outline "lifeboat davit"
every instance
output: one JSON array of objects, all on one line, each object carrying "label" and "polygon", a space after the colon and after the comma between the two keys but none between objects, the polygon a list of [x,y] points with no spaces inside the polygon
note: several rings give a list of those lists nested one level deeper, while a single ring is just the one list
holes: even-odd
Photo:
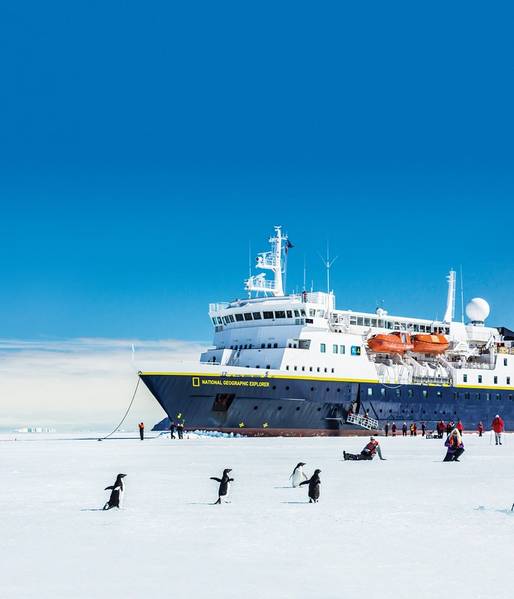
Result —
[{"label": "lifeboat davit", "polygon": [[371,337],[368,341],[368,346],[374,353],[402,354],[413,349],[413,345],[411,342],[410,335],[405,333],[396,332],[389,334],[377,334]]},{"label": "lifeboat davit", "polygon": [[441,334],[417,334],[412,337],[413,347],[412,352],[430,354],[442,354],[448,349],[449,343],[445,336]]}]

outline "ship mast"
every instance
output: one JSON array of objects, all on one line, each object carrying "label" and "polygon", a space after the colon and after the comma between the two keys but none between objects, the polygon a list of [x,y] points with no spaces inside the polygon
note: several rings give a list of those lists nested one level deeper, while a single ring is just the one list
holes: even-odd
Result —
[{"label": "ship mast", "polygon": [[275,226],[275,236],[270,238],[271,251],[267,252],[259,253],[256,260],[256,267],[265,270],[269,270],[273,272],[274,276],[274,281],[267,280],[265,273],[251,276],[245,281],[245,289],[250,292],[262,292],[267,295],[272,295],[277,297],[284,296],[284,292],[282,274],[282,262],[283,242],[287,242],[287,235],[283,235],[281,226]]}]

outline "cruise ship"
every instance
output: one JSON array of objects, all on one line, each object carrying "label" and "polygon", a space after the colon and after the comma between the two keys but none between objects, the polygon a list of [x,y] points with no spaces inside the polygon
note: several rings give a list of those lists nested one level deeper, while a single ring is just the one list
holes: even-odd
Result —
[{"label": "cruise ship", "polygon": [[480,420],[487,427],[497,413],[502,416],[508,430],[514,422],[514,333],[505,327],[495,328],[484,324],[491,310],[483,298],[473,298],[466,306],[467,322],[455,320],[456,272],[450,270],[445,314],[442,321],[393,315],[380,307],[373,313],[336,309],[335,295],[327,284],[327,292],[286,293],[284,287],[285,267],[291,243],[278,225],[269,240],[271,249],[257,256],[256,267],[264,272],[249,277],[245,282],[246,298],[224,303],[209,304],[209,314],[214,330],[213,346],[203,353],[197,363],[171,363],[169,372],[140,372],[139,376],[169,417],[155,427],[163,430],[172,422],[183,422],[186,429],[198,429],[254,436],[280,436],[368,434],[370,430],[382,430],[385,424],[425,423],[429,431],[439,420],[456,422],[460,419],[466,430],[475,430]]}]

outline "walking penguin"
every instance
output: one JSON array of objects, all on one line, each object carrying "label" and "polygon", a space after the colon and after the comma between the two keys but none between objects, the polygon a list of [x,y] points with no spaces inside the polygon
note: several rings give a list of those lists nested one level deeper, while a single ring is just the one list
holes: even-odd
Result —
[{"label": "walking penguin", "polygon": [[320,485],[321,483],[319,475],[321,471],[320,469],[316,469],[313,474],[311,478],[300,483],[300,486],[307,484],[309,485],[308,493],[309,499],[309,503],[317,503],[320,495]]},{"label": "walking penguin", "polygon": [[127,475],[122,473],[121,473],[118,474],[114,485],[106,487],[105,490],[111,490],[111,494],[109,499],[105,505],[104,504],[103,510],[107,510],[113,508],[113,507],[120,508],[122,504],[123,495],[124,491],[124,484],[122,479]]},{"label": "walking penguin", "polygon": [[290,477],[293,487],[298,487],[302,481],[308,480],[308,476],[304,473],[303,468],[306,464],[301,462],[296,465]]},{"label": "walking penguin", "polygon": [[220,483],[218,491],[218,499],[214,505],[222,503],[222,498],[227,498],[229,493],[230,487],[230,483],[234,481],[234,479],[229,477],[229,474],[232,470],[229,468],[223,470],[223,474],[221,479],[216,477],[210,477],[211,480],[214,480]]}]

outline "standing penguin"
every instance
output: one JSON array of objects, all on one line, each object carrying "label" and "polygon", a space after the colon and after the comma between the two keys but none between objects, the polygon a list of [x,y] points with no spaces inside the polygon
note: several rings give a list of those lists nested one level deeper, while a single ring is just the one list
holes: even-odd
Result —
[{"label": "standing penguin", "polygon": [[306,464],[301,462],[297,464],[289,478],[291,479],[293,487],[298,487],[302,481],[308,480],[308,476],[304,473],[303,468]]},{"label": "standing penguin", "polygon": [[302,485],[308,484],[309,486],[308,494],[309,498],[309,503],[317,503],[320,495],[320,486],[321,482],[319,476],[321,469],[316,469],[312,477],[308,480],[306,480],[300,483],[300,487]]},{"label": "standing penguin", "polygon": [[103,510],[107,510],[113,508],[113,507],[120,508],[122,504],[123,495],[124,491],[124,484],[122,479],[127,476],[125,474],[122,473],[118,474],[114,485],[106,487],[105,490],[111,490],[111,494],[108,502],[104,505]]},{"label": "standing penguin", "polygon": [[226,469],[224,469],[223,474],[221,479],[216,477],[210,477],[211,480],[214,480],[220,483],[218,493],[218,499],[214,505],[221,504],[223,498],[227,498],[229,493],[230,487],[230,483],[234,481],[234,479],[229,477],[229,474],[231,471],[230,467]]}]

